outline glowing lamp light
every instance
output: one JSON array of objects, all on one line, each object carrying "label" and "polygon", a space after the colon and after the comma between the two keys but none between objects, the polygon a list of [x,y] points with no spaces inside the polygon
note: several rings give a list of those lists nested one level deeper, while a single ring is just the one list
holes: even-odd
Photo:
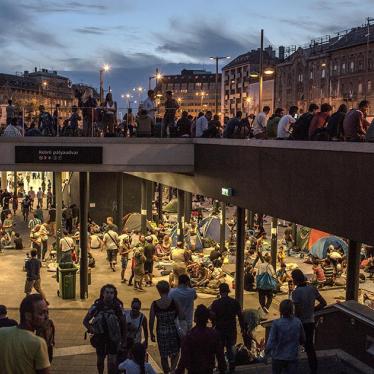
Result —
[{"label": "glowing lamp light", "polygon": [[270,76],[268,75],[273,75],[275,71],[274,70],[273,68],[267,68],[264,70],[264,74]]},{"label": "glowing lamp light", "polygon": [[259,73],[257,72],[250,72],[249,75],[251,78],[258,78],[259,77]]}]

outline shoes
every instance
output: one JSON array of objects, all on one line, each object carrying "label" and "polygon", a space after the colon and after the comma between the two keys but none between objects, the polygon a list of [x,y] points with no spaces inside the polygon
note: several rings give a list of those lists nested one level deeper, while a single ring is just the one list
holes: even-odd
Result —
[{"label": "shoes", "polygon": [[265,306],[262,308],[265,313],[268,314],[269,312],[268,308],[266,308]]},{"label": "shoes", "polygon": [[126,283],[126,279],[122,279],[121,282],[122,283]]}]

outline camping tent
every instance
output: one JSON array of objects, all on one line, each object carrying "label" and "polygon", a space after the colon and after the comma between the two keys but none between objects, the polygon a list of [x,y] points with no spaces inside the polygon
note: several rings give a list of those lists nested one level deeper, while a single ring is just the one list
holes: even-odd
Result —
[{"label": "camping tent", "polygon": [[[199,226],[199,230],[203,238],[210,238],[214,240],[215,242],[219,243],[220,241],[220,218],[216,216],[210,216],[206,218],[205,218],[200,222]],[[225,241],[229,240],[231,232],[230,228],[226,223],[225,225]]]},{"label": "camping tent", "polygon": [[164,212],[169,213],[177,213],[178,209],[178,200],[176,199],[172,199],[163,209]]},{"label": "camping tent", "polygon": [[[195,245],[195,250],[200,252],[203,248],[203,243],[199,232],[197,230],[197,235],[191,236],[189,232],[184,236],[184,240],[186,244],[189,249],[194,243]],[[172,229],[170,235],[173,247],[176,247],[178,239],[177,230],[177,225],[175,225]]]},{"label": "camping tent", "polygon": [[[141,214],[139,213],[128,213],[123,219],[123,227],[127,229],[129,232],[134,231],[140,231],[141,229]],[[152,230],[152,227],[149,221],[147,221],[147,229]]]},{"label": "camping tent", "polygon": [[327,251],[329,246],[332,245],[336,248],[340,248],[339,247],[343,250],[345,255],[349,254],[348,253],[348,247],[347,243],[340,238],[339,238],[335,236],[326,236],[321,238],[314,243],[310,249],[310,253],[315,257],[321,259],[323,259],[327,257]]}]

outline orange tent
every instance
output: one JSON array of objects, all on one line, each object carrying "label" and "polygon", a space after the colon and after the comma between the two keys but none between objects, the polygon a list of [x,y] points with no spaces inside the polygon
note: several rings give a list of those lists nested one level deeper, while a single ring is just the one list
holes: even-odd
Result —
[{"label": "orange tent", "polygon": [[308,249],[310,249],[313,245],[315,243],[321,238],[330,236],[331,234],[315,229],[312,229],[310,233],[308,245]]}]

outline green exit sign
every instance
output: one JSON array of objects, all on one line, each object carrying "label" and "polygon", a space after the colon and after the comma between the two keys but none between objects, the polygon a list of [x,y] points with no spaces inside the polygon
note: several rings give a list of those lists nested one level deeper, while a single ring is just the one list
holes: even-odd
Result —
[{"label": "green exit sign", "polygon": [[231,196],[233,195],[233,191],[232,188],[222,188],[221,190],[221,194],[224,196]]}]

